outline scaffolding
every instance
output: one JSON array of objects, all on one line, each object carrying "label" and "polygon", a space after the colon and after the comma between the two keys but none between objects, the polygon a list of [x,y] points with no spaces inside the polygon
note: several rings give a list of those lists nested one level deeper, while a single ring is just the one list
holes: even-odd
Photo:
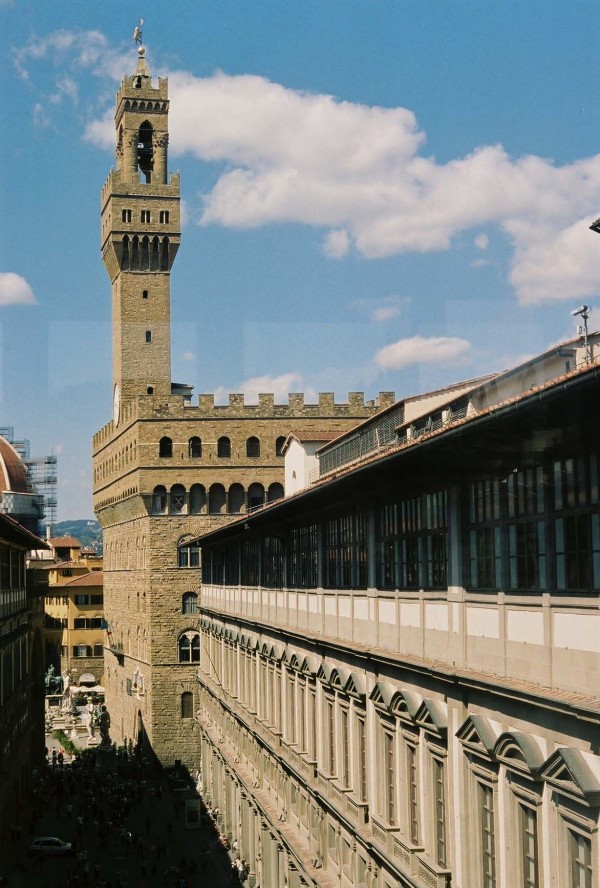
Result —
[{"label": "scaffolding", "polygon": [[34,492],[39,497],[42,508],[42,520],[50,536],[54,535],[53,530],[57,520],[57,457],[53,455],[31,458],[29,439],[15,439],[14,427],[0,427],[0,436],[4,437],[16,450],[27,468],[28,476]]}]

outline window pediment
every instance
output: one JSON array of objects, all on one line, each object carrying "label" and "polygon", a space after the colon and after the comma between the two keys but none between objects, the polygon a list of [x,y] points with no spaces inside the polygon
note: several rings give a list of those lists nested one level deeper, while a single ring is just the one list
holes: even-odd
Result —
[{"label": "window pediment", "polygon": [[297,652],[288,646],[284,650],[283,662],[290,668],[299,671],[301,667],[301,662]]},{"label": "window pediment", "polygon": [[279,662],[283,659],[285,648],[283,644],[277,643],[273,643],[271,647],[271,652],[270,654],[271,658]]},{"label": "window pediment", "polygon": [[414,721],[421,707],[422,699],[414,692],[403,689],[395,690],[391,704],[392,711],[399,717],[405,720]]},{"label": "window pediment", "polygon": [[317,676],[323,682],[328,684],[335,689],[342,690],[350,674],[348,670],[331,664],[324,660],[320,665]]},{"label": "window pediment", "polygon": [[348,681],[350,676],[350,671],[342,667],[337,667],[332,674],[332,680],[333,686],[340,690],[344,689]]},{"label": "window pediment", "polygon": [[363,701],[366,697],[367,690],[366,679],[361,673],[355,672],[350,672],[346,681],[344,688],[344,690],[348,695]]},{"label": "window pediment", "polygon": [[553,753],[540,770],[540,776],[554,789],[571,797],[579,800],[583,799],[589,805],[596,806],[600,804],[600,779],[586,760],[585,754],[578,750],[567,747],[561,747]]},{"label": "window pediment", "polygon": [[510,731],[502,734],[498,739],[495,745],[493,754],[498,761],[504,764],[507,768],[529,773],[533,777],[537,777],[544,763],[545,758],[537,740],[523,731]]},{"label": "window pediment", "polygon": [[416,723],[427,731],[443,736],[447,734],[448,721],[447,716],[447,706],[444,702],[428,698],[424,698],[414,718]]},{"label": "window pediment", "polygon": [[472,751],[477,752],[491,758],[493,755],[495,745],[500,734],[500,729],[488,719],[483,716],[476,714],[472,714],[464,723],[458,731],[456,736],[462,743],[464,747]]},{"label": "window pediment", "polygon": [[378,681],[370,695],[370,699],[376,707],[381,710],[391,710],[391,704],[396,690],[389,682],[383,681]]},{"label": "window pediment", "polygon": [[304,674],[309,674],[313,676],[317,676],[319,669],[319,658],[313,655],[308,654],[302,659],[301,670]]}]

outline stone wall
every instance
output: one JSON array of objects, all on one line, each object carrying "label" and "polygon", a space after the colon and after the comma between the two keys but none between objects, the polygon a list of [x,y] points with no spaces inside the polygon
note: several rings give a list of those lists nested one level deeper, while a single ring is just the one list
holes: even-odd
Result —
[{"label": "stone wall", "polygon": [[[266,492],[273,484],[284,485],[284,458],[277,455],[276,442],[293,430],[304,431],[311,428],[339,434],[377,411],[381,403],[365,403],[362,393],[351,393],[346,404],[335,404],[332,395],[320,395],[318,404],[305,405],[303,395],[290,395],[288,404],[275,405],[273,395],[261,395],[257,405],[246,404],[242,396],[230,396],[229,406],[215,406],[212,396],[201,395],[199,407],[184,406],[182,400],[142,397],[124,406],[119,427],[111,423],[94,438],[94,500],[96,512],[104,530],[104,608],[111,631],[106,644],[105,682],[112,723],[111,737],[119,743],[143,730],[155,754],[167,765],[178,759],[191,766],[197,765],[199,739],[195,722],[181,717],[181,694],[187,692],[197,695],[197,665],[178,662],[178,640],[182,632],[198,630],[198,616],[182,613],[182,594],[199,590],[200,568],[178,568],[177,545],[184,536],[196,537],[240,515],[227,513],[227,502],[219,514],[209,514],[208,494],[212,485],[221,484],[228,492],[232,484],[241,484],[246,492],[253,483],[261,484]],[[169,491],[174,484],[183,485],[188,492],[193,483],[205,486],[208,500],[200,515],[189,515],[189,501],[181,514],[152,515],[152,490],[162,484]],[[231,457],[218,457],[216,441],[226,435],[231,441]],[[252,435],[260,440],[260,457],[247,457],[246,442]],[[173,441],[172,457],[159,457],[159,441],[165,435]],[[189,439],[195,435],[202,439],[202,456],[191,457]]]}]

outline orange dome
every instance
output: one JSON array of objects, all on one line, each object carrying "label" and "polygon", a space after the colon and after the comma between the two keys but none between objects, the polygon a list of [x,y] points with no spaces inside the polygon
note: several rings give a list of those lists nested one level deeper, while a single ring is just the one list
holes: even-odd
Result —
[{"label": "orange dome", "polygon": [[17,493],[31,493],[31,486],[29,482],[26,468],[21,458],[18,453],[10,443],[4,438],[0,436],[0,492],[11,491]]}]

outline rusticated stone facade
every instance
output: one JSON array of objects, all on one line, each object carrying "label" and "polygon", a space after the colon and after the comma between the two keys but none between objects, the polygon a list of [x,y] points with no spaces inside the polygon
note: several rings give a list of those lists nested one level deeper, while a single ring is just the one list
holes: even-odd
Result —
[{"label": "rusticated stone facade", "polygon": [[197,702],[199,574],[198,548],[178,549],[178,545],[283,495],[284,469],[281,449],[288,433],[313,427],[322,432],[340,433],[393,402],[393,393],[382,393],[376,401],[365,402],[362,393],[350,393],[347,403],[335,404],[333,394],[320,394],[316,404],[305,404],[303,394],[290,394],[286,404],[276,405],[272,394],[259,394],[258,404],[246,404],[242,395],[230,395],[228,406],[215,405],[213,395],[203,393],[192,407],[190,387],[170,384],[170,270],[179,242],[179,177],[173,173],[167,184],[166,159],[168,97],[166,80],[153,87],[143,55],[134,76],[125,78],[117,97],[116,131],[117,169],[111,172],[102,193],[102,255],[112,284],[114,419],[93,437],[94,508],[104,531],[104,604],[108,627],[105,643],[105,681],[113,740],[138,739],[167,766],[178,759],[196,768],[200,749],[198,726],[181,709]]}]

